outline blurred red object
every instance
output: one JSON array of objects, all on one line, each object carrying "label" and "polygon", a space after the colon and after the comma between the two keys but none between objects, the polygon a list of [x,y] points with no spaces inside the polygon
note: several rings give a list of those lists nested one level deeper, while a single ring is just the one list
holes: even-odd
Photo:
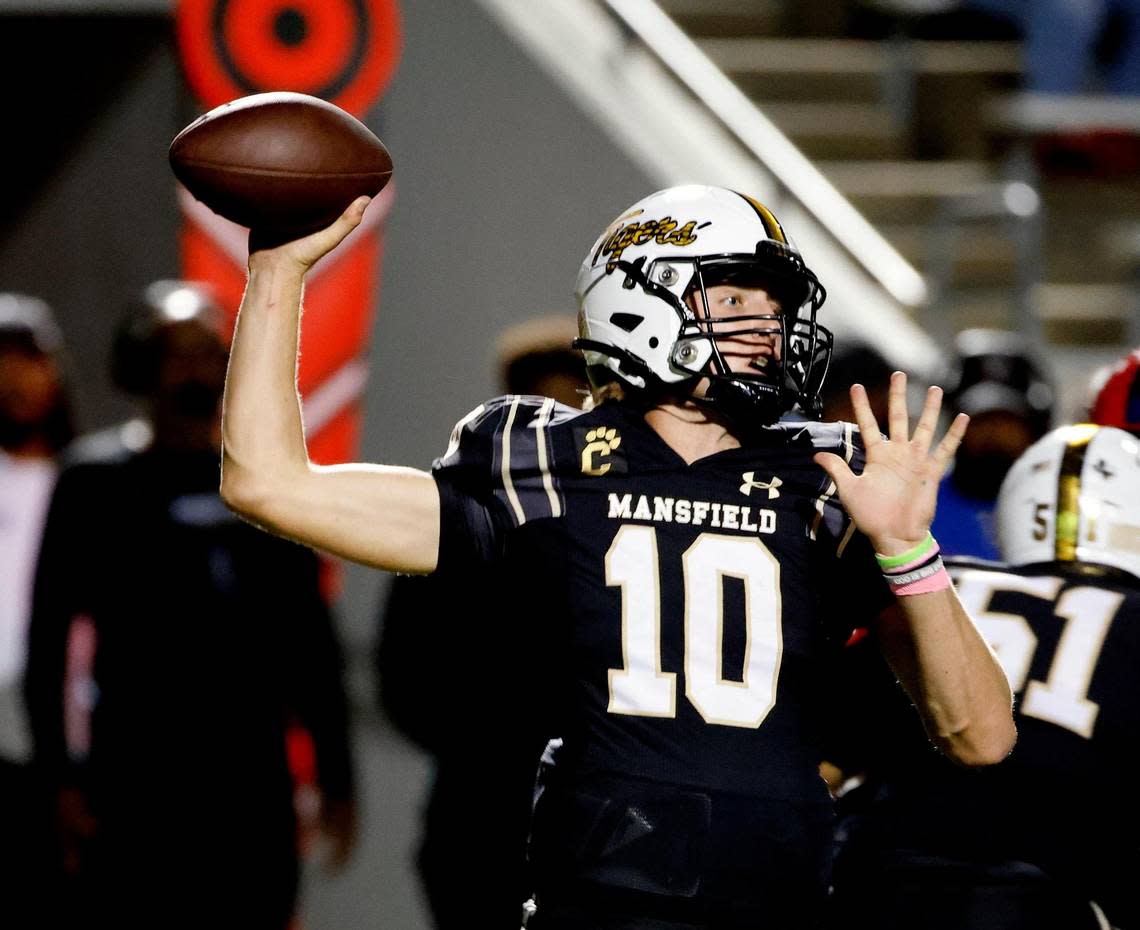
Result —
[{"label": "blurred red object", "polygon": [[1090,414],[1090,420],[1096,424],[1120,428],[1140,437],[1140,347],[1123,359],[1112,369],[1093,402]]},{"label": "blurred red object", "polygon": [[1035,141],[1035,154],[1037,162],[1043,172],[1051,176],[1082,178],[1116,178],[1140,174],[1140,136],[1126,131],[1105,129],[1076,132],[1060,132],[1045,134]]}]

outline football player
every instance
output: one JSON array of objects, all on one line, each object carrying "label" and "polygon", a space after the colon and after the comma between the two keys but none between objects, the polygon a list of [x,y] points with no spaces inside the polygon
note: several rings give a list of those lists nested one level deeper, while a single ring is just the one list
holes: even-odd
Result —
[{"label": "football player", "polygon": [[[836,868],[833,927],[1017,930],[1072,930],[1140,927],[1140,911],[1132,885],[1140,863],[1140,818],[1125,800],[1132,794],[1132,745],[1140,726],[1140,690],[1134,670],[1140,659],[1140,441],[1118,429],[1085,424],[1056,429],[1028,449],[1007,474],[996,505],[1000,545],[1009,565],[946,559],[961,598],[995,650],[1016,694],[1018,745],[1007,760],[980,773],[961,771],[932,751],[920,732],[909,732],[905,708],[885,692],[878,708],[859,707],[864,725],[852,720],[846,730],[861,740],[868,780],[841,803],[854,812],[843,820]],[[871,667],[862,643],[851,650],[864,669]]]},{"label": "football player", "polygon": [[826,883],[831,802],[817,771],[821,657],[859,622],[874,623],[934,742],[966,766],[1004,759],[1014,741],[1009,685],[953,591],[929,532],[938,482],[966,428],[963,416],[934,444],[941,391],[931,388],[913,435],[909,430],[902,373],[892,381],[888,436],[880,435],[861,388],[853,389],[858,425],[779,421],[794,405],[813,413],[832,340],[816,319],[825,291],[765,206],[731,190],[693,185],[656,192],[623,212],[597,239],[580,268],[577,283],[582,347],[598,404],[585,414],[540,398],[509,396],[484,403],[460,420],[432,473],[375,465],[314,466],[307,460],[295,384],[299,308],[305,271],[358,224],[367,201],[361,198],[323,232],[269,249],[252,242],[250,273],[233,347],[225,407],[222,495],[241,514],[275,532],[382,569],[423,573],[462,564],[489,564],[511,581],[502,600],[550,635],[549,693],[559,702],[559,741],[549,748],[531,834],[540,927],[808,926]]}]

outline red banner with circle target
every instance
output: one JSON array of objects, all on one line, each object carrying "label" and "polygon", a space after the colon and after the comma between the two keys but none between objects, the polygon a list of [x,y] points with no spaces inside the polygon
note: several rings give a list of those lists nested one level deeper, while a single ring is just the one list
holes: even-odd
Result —
[{"label": "red banner with circle target", "polygon": [[[175,15],[176,33],[187,80],[203,111],[248,94],[287,89],[319,96],[362,118],[372,108],[395,70],[402,38],[396,0],[179,0]],[[310,457],[322,463],[346,461],[356,456],[361,418],[360,400],[367,377],[367,349],[373,309],[377,296],[384,219],[395,191],[391,183],[370,205],[361,228],[309,274],[306,284],[306,315],[299,377]],[[210,283],[233,320],[246,282],[246,230],[212,213],[183,189],[178,192],[184,224],[180,235],[183,277]]]},{"label": "red banner with circle target", "polygon": [[191,89],[207,110],[247,94],[276,90],[289,90],[321,97],[360,117],[380,96],[395,71],[401,44],[400,20],[395,0],[181,0],[176,11],[176,29],[179,49]]},{"label": "red banner with circle target", "polygon": [[[397,0],[179,0],[174,12],[178,47],[187,81],[203,112],[244,95],[286,89],[321,97],[362,119],[378,100],[396,68],[402,40]],[[362,420],[361,401],[368,374],[368,342],[374,307],[378,298],[384,222],[396,189],[391,182],[371,204],[359,229],[312,270],[306,279],[306,311],[299,376],[309,456],[317,463],[344,462],[356,458]],[[211,284],[233,323],[245,287],[248,231],[217,215],[180,188],[179,201],[183,218],[180,240],[182,277]],[[338,586],[339,574],[333,562],[325,561],[323,587],[330,598]]]}]

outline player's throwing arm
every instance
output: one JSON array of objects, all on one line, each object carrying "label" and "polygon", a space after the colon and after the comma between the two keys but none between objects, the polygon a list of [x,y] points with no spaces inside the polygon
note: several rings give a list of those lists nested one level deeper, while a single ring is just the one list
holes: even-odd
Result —
[{"label": "player's throwing arm", "polygon": [[327,101],[295,92],[252,94],[217,107],[191,123],[174,138],[168,154],[173,171],[190,193],[212,211],[251,229],[248,283],[234,335],[223,410],[223,497],[230,508],[272,532],[356,561],[393,571],[430,572],[437,562],[439,499],[432,477],[416,470],[367,465],[314,466],[308,460],[296,380],[299,318],[304,275],[358,226],[369,201],[390,181],[393,160],[382,142],[359,120]]},{"label": "player's throwing arm", "polygon": [[296,378],[300,307],[305,273],[324,255],[336,247],[360,222],[369,199],[361,196],[329,228],[274,248],[258,249],[252,240],[248,282],[235,329],[223,408],[223,472],[221,494],[228,505],[249,520],[273,532],[354,561],[393,571],[424,573],[435,568],[439,535],[439,496],[431,475],[414,469],[365,464],[318,466],[308,462]]}]

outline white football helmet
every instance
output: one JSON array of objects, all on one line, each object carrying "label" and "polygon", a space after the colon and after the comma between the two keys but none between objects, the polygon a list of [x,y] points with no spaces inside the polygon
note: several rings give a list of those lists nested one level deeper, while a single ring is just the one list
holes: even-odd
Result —
[{"label": "white football helmet", "polygon": [[[809,414],[818,415],[820,390],[831,353],[832,333],[816,323],[816,313],[825,300],[825,290],[791,244],[778,221],[766,207],[746,195],[718,187],[688,185],[655,192],[624,211],[598,238],[583,262],[576,281],[580,336],[575,345],[583,350],[593,383],[616,379],[640,391],[689,390],[698,377],[711,379],[705,400],[731,416],[762,424],[773,422],[797,403]],[[744,320],[756,322],[750,333],[779,333],[779,363],[747,374],[732,372],[717,343]],[[727,280],[764,288],[781,303],[781,313],[709,319],[706,289]],[[695,313],[686,298],[697,293],[703,312]]]},{"label": "white football helmet", "polygon": [[1117,428],[1080,424],[1055,429],[1029,448],[1011,468],[1001,487],[995,511],[1002,558],[1015,565],[1060,561],[1073,561],[1111,566],[1140,578],[1140,440]]}]

